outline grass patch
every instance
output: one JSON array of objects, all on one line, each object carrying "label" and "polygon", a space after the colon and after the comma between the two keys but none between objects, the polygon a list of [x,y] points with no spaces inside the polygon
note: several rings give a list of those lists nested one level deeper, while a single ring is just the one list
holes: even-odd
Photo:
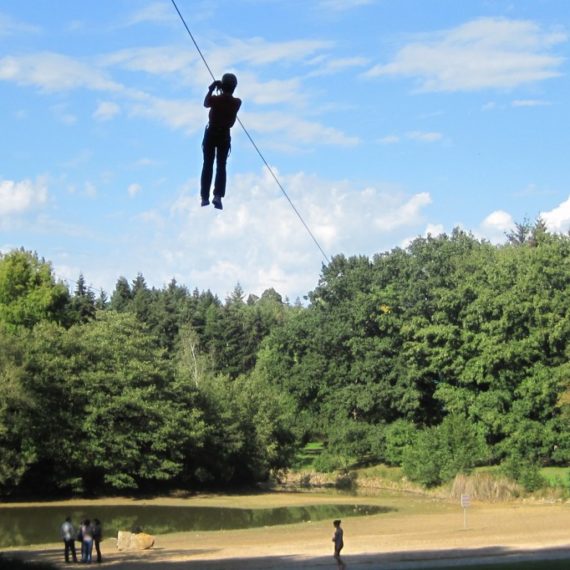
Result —
[{"label": "grass patch", "polygon": [[363,479],[378,478],[393,482],[399,482],[403,479],[402,469],[399,467],[389,466],[382,464],[378,464],[370,467],[362,468],[357,471],[359,479]]},{"label": "grass patch", "polygon": [[309,470],[314,469],[314,464],[317,459],[324,451],[324,444],[321,442],[309,442],[298,452],[295,458],[293,469],[296,470]]},{"label": "grass patch", "polygon": [[540,470],[540,474],[547,481],[550,486],[570,488],[570,467],[545,467]]},{"label": "grass patch", "polygon": [[451,486],[450,496],[458,501],[462,494],[468,494],[472,499],[491,502],[498,501],[504,501],[519,497],[524,493],[522,487],[515,482],[500,474],[500,471],[482,471],[477,471],[470,475],[461,474],[457,474]]}]

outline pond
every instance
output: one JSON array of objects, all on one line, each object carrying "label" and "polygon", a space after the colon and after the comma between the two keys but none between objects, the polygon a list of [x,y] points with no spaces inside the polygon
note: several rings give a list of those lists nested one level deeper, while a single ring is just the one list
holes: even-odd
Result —
[{"label": "pond", "polygon": [[21,546],[33,544],[53,543],[59,540],[59,529],[66,516],[71,516],[75,527],[84,518],[98,518],[103,522],[104,537],[117,537],[117,530],[130,530],[138,528],[152,535],[188,531],[214,531],[280,525],[339,518],[370,515],[388,512],[394,509],[387,507],[349,504],[329,504],[298,507],[285,507],[258,509],[212,507],[178,507],[149,505],[48,507],[26,507],[0,508],[0,547]]}]

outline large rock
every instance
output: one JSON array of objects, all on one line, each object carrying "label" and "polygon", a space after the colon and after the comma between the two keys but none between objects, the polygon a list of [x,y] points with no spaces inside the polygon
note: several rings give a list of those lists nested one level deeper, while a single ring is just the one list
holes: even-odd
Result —
[{"label": "large rock", "polygon": [[150,548],[154,545],[155,539],[153,536],[145,533],[134,533],[126,531],[118,531],[117,547],[119,551],[124,551],[145,550]]}]

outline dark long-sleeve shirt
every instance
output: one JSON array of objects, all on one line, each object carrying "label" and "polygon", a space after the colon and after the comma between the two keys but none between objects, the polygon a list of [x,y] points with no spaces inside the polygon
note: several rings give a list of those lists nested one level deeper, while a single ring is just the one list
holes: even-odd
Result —
[{"label": "dark long-sleeve shirt", "polygon": [[204,102],[205,107],[210,108],[209,117],[209,126],[214,129],[223,130],[229,130],[235,123],[239,109],[242,103],[240,99],[232,96],[231,94],[223,93],[219,95],[213,95],[210,91],[206,96]]}]

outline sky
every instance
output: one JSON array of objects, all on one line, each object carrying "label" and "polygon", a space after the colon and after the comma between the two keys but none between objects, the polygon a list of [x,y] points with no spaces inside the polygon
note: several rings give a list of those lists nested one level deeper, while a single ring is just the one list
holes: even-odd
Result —
[{"label": "sky", "polygon": [[498,244],[515,223],[542,217],[552,232],[570,231],[570,1],[561,0],[175,0],[215,78],[232,71],[239,78],[235,95],[244,100],[239,117],[287,194],[281,190],[239,124],[233,128],[224,211],[200,207],[201,142],[208,115],[202,100],[212,80],[171,0],[1,0],[0,13],[0,252],[22,247],[51,262],[57,277],[73,287],[81,273],[93,290],[112,292],[119,276],[132,281],[141,272],[149,286],[162,288],[173,279],[190,289],[211,290],[223,300],[239,283],[247,295],[273,288],[292,302],[315,288],[326,260],[288,201],[287,195],[329,259],[338,254],[369,256],[409,244],[415,237],[450,233],[455,226]]}]

